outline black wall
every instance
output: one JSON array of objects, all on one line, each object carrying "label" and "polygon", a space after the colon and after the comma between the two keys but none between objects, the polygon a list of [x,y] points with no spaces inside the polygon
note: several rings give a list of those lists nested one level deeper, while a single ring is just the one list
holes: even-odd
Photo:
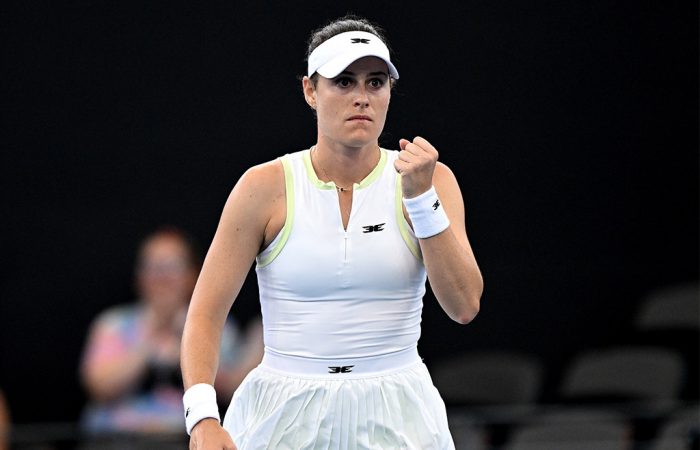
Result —
[{"label": "black wall", "polygon": [[[85,399],[77,379],[77,365],[89,322],[105,307],[132,300],[131,273],[135,247],[142,236],[160,223],[182,225],[208,247],[229,190],[247,167],[311,145],[316,133],[313,117],[303,100],[297,76],[304,72],[305,42],[310,30],[348,11],[366,16],[386,27],[402,77],[393,96],[382,145],[396,149],[399,138],[420,135],[430,139],[460,180],[466,203],[469,235],[487,284],[478,319],[466,328],[450,322],[430,295],[426,299],[421,350],[428,363],[460,350],[506,348],[536,353],[555,367],[577,350],[614,341],[647,291],[669,284],[698,279],[698,2],[467,1],[450,3],[429,2],[416,9],[408,3],[262,2],[62,2],[62,7],[22,1],[2,8],[2,105],[0,315],[0,386],[7,392],[16,422],[75,420]],[[258,309],[253,276],[231,312],[245,321]]]}]

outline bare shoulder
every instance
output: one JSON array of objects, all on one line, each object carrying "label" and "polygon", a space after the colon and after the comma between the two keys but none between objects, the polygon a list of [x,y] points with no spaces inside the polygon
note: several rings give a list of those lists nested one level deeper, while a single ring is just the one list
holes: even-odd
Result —
[{"label": "bare shoulder", "polygon": [[451,222],[460,228],[463,228],[464,212],[464,202],[461,190],[456,177],[452,170],[446,165],[438,161],[433,176],[433,184],[445,207],[445,210],[450,218]]},{"label": "bare shoulder", "polygon": [[443,189],[447,188],[449,189],[450,187],[459,189],[457,180],[455,175],[453,171],[445,164],[439,161],[436,164],[434,173],[433,174],[433,183],[439,191],[442,186]]},{"label": "bare shoulder", "polygon": [[257,210],[263,209],[271,203],[275,203],[280,197],[285,195],[284,171],[280,161],[277,159],[248,168],[238,180],[229,197],[228,203],[235,203],[238,207],[254,205]]},{"label": "bare shoulder", "polygon": [[249,237],[263,245],[269,242],[269,236],[277,231],[284,222],[286,198],[284,172],[282,164],[278,158],[249,168],[240,178],[233,189],[225,206],[222,219],[235,225],[236,229],[248,228],[254,233]]},{"label": "bare shoulder", "polygon": [[236,188],[240,185],[242,189],[255,191],[261,195],[269,194],[284,188],[284,175],[282,163],[278,158],[249,168],[241,177],[238,182]]},{"label": "bare shoulder", "polygon": [[448,175],[454,177],[454,174],[450,168],[444,163],[440,161],[437,161],[435,171],[441,175],[443,176]]}]

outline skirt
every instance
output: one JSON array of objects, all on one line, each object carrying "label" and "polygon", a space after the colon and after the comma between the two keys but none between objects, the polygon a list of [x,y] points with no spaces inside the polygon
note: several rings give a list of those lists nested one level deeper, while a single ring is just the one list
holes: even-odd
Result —
[{"label": "skirt", "polygon": [[399,354],[372,359],[348,360],[332,362],[275,355],[267,350],[260,366],[251,371],[236,391],[224,419],[223,426],[230,434],[239,450],[379,450],[409,449],[424,450],[451,450],[455,448],[448,427],[445,405],[433,383],[426,367],[414,349]]}]

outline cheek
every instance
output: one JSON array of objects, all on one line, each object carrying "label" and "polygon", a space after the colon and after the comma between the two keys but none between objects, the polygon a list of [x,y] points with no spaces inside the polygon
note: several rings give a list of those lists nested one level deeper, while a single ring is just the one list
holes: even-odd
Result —
[{"label": "cheek", "polygon": [[323,128],[329,126],[333,126],[338,117],[342,117],[342,108],[339,101],[327,99],[319,99],[316,111],[318,124]]},{"label": "cheek", "polygon": [[389,104],[391,99],[391,92],[390,88],[386,88],[388,89],[383,93],[382,98],[386,108]]},{"label": "cheek", "polygon": [[390,95],[391,94],[388,93],[377,96],[377,100],[375,104],[375,109],[376,107],[377,112],[382,112],[384,117],[385,117],[389,107],[390,99]]}]

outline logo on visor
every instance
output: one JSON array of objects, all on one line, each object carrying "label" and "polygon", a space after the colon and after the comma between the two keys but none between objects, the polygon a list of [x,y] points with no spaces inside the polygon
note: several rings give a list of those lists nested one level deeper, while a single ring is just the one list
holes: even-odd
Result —
[{"label": "logo on visor", "polygon": [[351,43],[358,43],[369,44],[370,39],[360,38],[351,38]]}]

